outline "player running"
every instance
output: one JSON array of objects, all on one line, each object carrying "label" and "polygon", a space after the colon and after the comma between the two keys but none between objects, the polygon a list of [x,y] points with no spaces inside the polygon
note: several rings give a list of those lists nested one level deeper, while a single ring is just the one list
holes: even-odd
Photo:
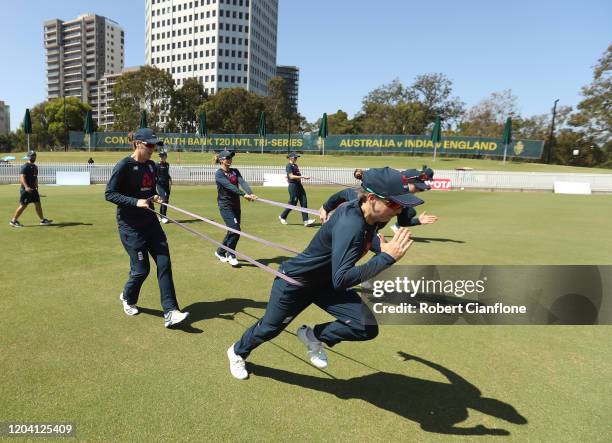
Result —
[{"label": "player running", "polygon": [[[434,215],[430,215],[424,212],[419,216],[413,207],[405,207],[397,218],[397,223],[390,227],[395,233],[401,227],[407,227],[425,224],[434,224],[439,218]],[[357,198],[358,192],[358,188],[346,188],[334,194],[325,202],[319,210],[321,223],[325,223],[330,213],[343,203]],[[409,186],[409,191],[413,193],[425,191],[431,189],[427,182],[433,178],[433,170],[425,167],[421,172],[415,169],[407,170],[401,173],[407,178]],[[354,171],[354,177],[359,180],[362,180],[363,172],[360,168]]]},{"label": "player running", "polygon": [[[277,336],[300,312],[313,303],[335,317],[335,321],[317,325],[313,328],[303,325],[297,331],[298,338],[305,344],[311,364],[319,368],[327,368],[328,360],[323,345],[333,346],[342,341],[360,341],[373,339],[378,333],[378,327],[373,315],[354,290],[350,288],[378,274],[402,258],[412,243],[410,232],[403,228],[388,242],[377,236],[377,224],[387,222],[405,207],[421,204],[421,200],[409,193],[407,179],[395,170],[388,167],[365,171],[359,198],[339,207],[330,218],[315,235],[307,248],[297,256],[281,264],[280,272],[300,282],[302,286],[291,285],[279,277],[274,280],[269,301],[264,316],[244,333],[242,337],[227,350],[231,374],[238,379],[248,378],[245,362],[250,353],[261,344]],[[376,255],[363,265],[355,265],[371,249]]]}]

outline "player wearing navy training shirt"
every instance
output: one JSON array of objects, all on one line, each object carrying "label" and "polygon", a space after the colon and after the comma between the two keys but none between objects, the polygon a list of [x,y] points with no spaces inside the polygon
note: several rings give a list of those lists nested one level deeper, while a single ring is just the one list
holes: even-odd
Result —
[{"label": "player wearing navy training shirt", "polygon": [[[242,196],[249,201],[257,199],[248,184],[242,177],[238,169],[231,168],[234,152],[224,151],[215,156],[215,163],[222,165],[215,173],[215,180],[217,185],[218,195],[217,200],[220,213],[226,225],[231,228],[240,231],[241,214],[240,197]],[[239,263],[235,255],[226,251],[222,248],[218,248],[215,252],[215,256],[222,262],[229,263],[234,267],[238,267]],[[228,231],[222,243],[229,248],[235,250],[239,239],[241,235]]]},{"label": "player wearing navy training shirt", "polygon": [[115,166],[106,188],[105,195],[106,200],[117,205],[116,216],[120,239],[130,258],[130,270],[128,279],[120,296],[125,314],[132,316],[138,314],[137,303],[141,287],[150,272],[149,256],[150,254],[156,263],[161,303],[164,315],[164,327],[171,327],[181,322],[188,316],[188,312],[181,312],[178,307],[172,275],[170,255],[167,239],[154,212],[148,209],[153,209],[153,202],[160,203],[161,199],[156,193],[156,165],[150,158],[157,145],[162,144],[150,128],[141,128],[133,134],[134,151],[132,155],[120,160]]},{"label": "player wearing navy training shirt", "polygon": [[[167,154],[164,150],[159,152],[160,159],[156,169],[156,186],[157,194],[159,195],[163,202],[168,203],[171,189],[172,181],[169,171],[170,165],[167,161]],[[159,213],[161,214],[160,220],[163,224],[168,223],[168,218],[166,218],[167,210],[167,206],[161,204]]]},{"label": "player wearing navy training shirt", "polygon": [[[405,207],[397,218],[397,223],[390,227],[395,231],[400,227],[407,227],[425,224],[432,224],[436,222],[439,217],[424,212],[419,216],[413,207]],[[358,188],[346,188],[332,195],[322,206],[319,211],[321,222],[325,223],[330,213],[343,203],[357,198]],[[414,193],[431,189],[425,181],[433,179],[433,172],[429,167],[420,172],[415,169],[407,170],[401,173],[407,178],[409,186],[409,192]],[[355,178],[361,180],[363,170],[357,169],[354,174]]]},{"label": "player wearing navy training shirt", "polygon": [[[335,321],[317,325],[313,328],[302,326],[297,331],[298,338],[305,344],[311,363],[319,368],[327,368],[327,358],[323,344],[333,346],[342,341],[358,341],[374,339],[378,332],[378,326],[371,312],[351,287],[373,277],[403,257],[412,242],[409,231],[403,228],[388,242],[377,236],[376,230],[379,223],[385,223],[398,214],[403,207],[421,204],[422,200],[411,195],[403,176],[399,172],[389,168],[369,169],[364,173],[363,190],[359,198],[339,207],[315,235],[306,249],[295,257],[281,264],[280,271],[299,282],[302,286],[292,285],[279,277],[274,280],[269,301],[264,316],[243,334],[241,338],[227,350],[231,374],[238,379],[249,378],[244,362],[251,352],[261,344],[277,336],[300,312],[313,303],[335,317]],[[377,254],[359,267],[355,265],[370,250]]]},{"label": "player wearing navy training shirt", "polygon": [[29,151],[27,154],[29,161],[22,166],[20,172],[20,204],[15,212],[13,218],[9,221],[10,226],[19,228],[24,226],[17,220],[25,210],[29,203],[34,203],[37,214],[40,219],[40,225],[48,225],[52,223],[52,220],[49,220],[44,217],[38,189],[38,169],[35,163],[37,156],[36,151]]},{"label": "player wearing navy training shirt", "polygon": [[[297,160],[300,156],[296,153],[293,152],[288,155],[289,162],[286,167],[286,171],[288,184],[289,199],[288,204],[295,206],[299,202],[301,207],[307,208],[307,198],[306,193],[301,181],[310,179],[309,176],[302,175],[297,164]],[[304,226],[310,226],[315,223],[316,219],[309,219],[307,213],[301,212]],[[286,219],[291,209],[286,208],[279,217],[280,222],[285,225],[287,224]]]}]

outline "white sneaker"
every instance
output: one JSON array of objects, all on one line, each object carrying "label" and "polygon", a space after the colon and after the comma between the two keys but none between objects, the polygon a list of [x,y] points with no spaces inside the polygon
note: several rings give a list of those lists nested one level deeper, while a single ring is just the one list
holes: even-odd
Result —
[{"label": "white sneaker", "polygon": [[239,262],[236,257],[230,256],[229,257],[228,255],[227,260],[232,267],[237,267],[239,266]]},{"label": "white sneaker", "polygon": [[313,341],[308,338],[308,332],[313,333],[311,328],[303,324],[297,331],[297,335],[300,340],[305,344],[308,350],[307,352],[311,363],[316,367],[322,369],[326,368],[328,364],[327,356],[323,347],[323,343],[317,340]]},{"label": "white sneaker", "polygon": [[395,233],[394,234],[398,232],[400,228],[399,227],[397,224],[394,224],[390,226],[391,230]]},{"label": "white sneaker", "polygon": [[233,343],[227,350],[227,356],[229,360],[230,366],[230,371],[232,375],[236,378],[240,380],[246,380],[249,376],[248,372],[245,366],[246,361],[241,357],[235,354],[234,347]]},{"label": "white sneaker", "polygon": [[305,221],[304,222],[304,226],[308,227],[309,226],[313,225],[316,221],[315,219],[309,219]]},{"label": "white sneaker", "polygon": [[216,251],[215,250],[214,255],[223,263],[227,263],[229,261],[227,256],[223,256],[221,255]]},{"label": "white sneaker", "polygon": [[189,312],[182,312],[178,310],[172,310],[165,314],[164,315],[164,327],[168,328],[177,324],[181,322],[189,316]]},{"label": "white sneaker", "polygon": [[288,224],[286,220],[287,219],[284,219],[280,216],[278,216],[278,218],[281,223],[281,224],[286,225]]},{"label": "white sneaker", "polygon": [[161,218],[161,223],[166,224],[169,222],[168,218],[164,217]]},{"label": "white sneaker", "polygon": [[131,305],[127,303],[123,296],[123,292],[119,295],[119,299],[122,301],[123,307],[124,312],[129,316],[133,316],[139,313],[138,309],[136,305]]},{"label": "white sneaker", "polygon": [[52,224],[53,220],[49,220],[49,219],[44,218],[42,219],[41,219],[39,224],[42,225],[48,225]]}]

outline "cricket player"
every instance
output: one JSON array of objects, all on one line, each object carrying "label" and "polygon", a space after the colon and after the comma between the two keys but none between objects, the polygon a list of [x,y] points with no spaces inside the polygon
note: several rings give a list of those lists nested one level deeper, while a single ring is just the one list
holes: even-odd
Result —
[{"label": "cricket player", "polygon": [[35,164],[37,156],[36,152],[32,150],[27,153],[28,161],[21,167],[20,174],[20,196],[19,205],[9,223],[11,227],[19,228],[24,226],[18,220],[18,219],[30,203],[34,203],[37,214],[40,219],[40,225],[50,225],[52,221],[44,217],[39,195],[38,190],[38,169]]},{"label": "cricket player", "polygon": [[[301,156],[294,152],[293,152],[288,155],[289,162],[286,166],[286,170],[288,185],[289,199],[288,204],[295,206],[299,202],[301,207],[307,208],[307,199],[306,192],[302,184],[302,180],[310,180],[309,176],[302,175],[297,164],[297,159]],[[309,219],[307,213],[301,212],[303,222],[306,227],[313,225],[316,221],[315,219]],[[291,209],[287,208],[279,215],[279,220],[283,225],[287,225],[286,219]]]},{"label": "cricket player", "polygon": [[[434,215],[430,215],[425,212],[417,216],[416,210],[412,207],[405,207],[397,218],[397,223],[391,226],[392,229],[395,233],[401,227],[407,227],[425,224],[434,224],[439,218]],[[319,210],[321,221],[324,224],[330,213],[343,203],[357,198],[358,190],[355,188],[347,188],[332,195],[322,206]],[[433,170],[425,167],[423,171],[412,169],[407,170],[402,173],[405,177],[408,177],[409,189],[411,193],[422,192],[430,189],[430,186],[425,182],[433,179]],[[354,173],[355,178],[360,180],[364,172],[360,169],[356,169]]]},{"label": "cricket player", "polygon": [[[169,171],[170,165],[167,161],[167,152],[161,150],[159,154],[160,160],[156,168],[156,186],[157,194],[159,195],[163,202],[168,203],[171,189],[172,181]],[[167,206],[161,204],[159,213],[161,213],[160,222],[166,224],[170,220],[166,217],[167,211]]]},{"label": "cricket player", "polygon": [[164,315],[164,326],[168,328],[177,325],[188,316],[188,312],[181,312],[178,307],[172,275],[170,255],[167,239],[154,212],[150,211],[153,207],[153,202],[160,203],[161,199],[156,193],[156,166],[151,157],[157,146],[162,144],[150,128],[141,128],[132,134],[134,153],[116,163],[105,191],[106,200],[117,205],[116,215],[120,239],[130,259],[130,270],[128,279],[120,296],[124,312],[130,316],[138,314],[137,304],[141,287],[150,272],[149,255],[155,260],[157,267],[157,275],[160,291],[160,297]]},{"label": "cricket player", "polygon": [[[240,196],[244,197],[248,201],[253,201],[258,198],[252,191],[249,185],[242,177],[238,169],[231,167],[233,158],[236,153],[225,150],[215,156],[215,163],[222,166],[215,172],[215,180],[217,185],[218,195],[217,200],[220,213],[226,225],[236,230],[240,230],[241,215]],[[235,255],[228,252],[222,248],[218,248],[215,252],[215,256],[223,263],[229,263],[233,268],[240,265]],[[228,230],[222,243],[235,251],[240,235],[229,231]]]},{"label": "cricket player", "polygon": [[[339,207],[316,234],[306,249],[295,257],[281,264],[280,272],[300,282],[302,286],[291,285],[279,277],[274,280],[269,301],[264,316],[244,333],[241,338],[227,349],[231,375],[239,379],[248,378],[245,362],[251,352],[261,344],[277,336],[300,312],[313,303],[335,317],[334,321],[317,325],[313,328],[303,325],[297,331],[298,338],[306,347],[310,362],[318,368],[326,368],[329,362],[323,345],[333,346],[343,341],[360,341],[374,339],[378,333],[378,327],[373,315],[352,287],[378,274],[402,258],[412,243],[409,231],[402,227],[389,243],[377,235],[377,224],[387,222],[405,207],[421,204],[421,200],[409,193],[407,179],[398,171],[387,167],[365,171],[362,183],[362,190],[358,198]],[[376,255],[361,266],[355,264],[371,249]]]}]

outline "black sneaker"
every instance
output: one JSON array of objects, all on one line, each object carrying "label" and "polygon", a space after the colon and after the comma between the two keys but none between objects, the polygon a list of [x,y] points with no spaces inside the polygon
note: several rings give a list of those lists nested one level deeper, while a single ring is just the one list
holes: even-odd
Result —
[{"label": "black sneaker", "polygon": [[18,228],[23,227],[24,227],[19,221],[15,220],[12,220],[9,222],[10,226]]},{"label": "black sneaker", "polygon": [[52,224],[53,220],[48,220],[50,219],[42,218],[44,219],[40,220],[40,225],[48,225]]}]

